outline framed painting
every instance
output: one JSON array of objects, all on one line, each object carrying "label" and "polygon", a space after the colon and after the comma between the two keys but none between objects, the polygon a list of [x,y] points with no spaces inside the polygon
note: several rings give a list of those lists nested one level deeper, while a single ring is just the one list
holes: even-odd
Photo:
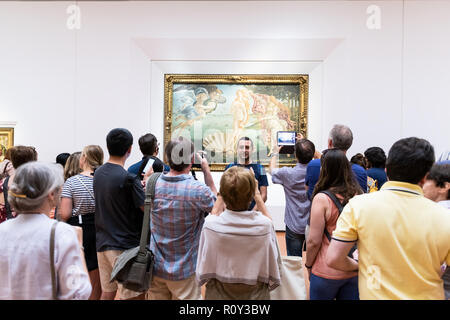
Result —
[{"label": "framed painting", "polygon": [[0,128],[0,146],[2,153],[1,151],[0,161],[4,160],[5,153],[7,149],[8,149],[14,145],[14,128]]},{"label": "framed painting", "polygon": [[[210,75],[188,74],[165,74],[165,125],[164,140],[165,144],[171,139],[181,136],[189,138],[194,144],[196,151],[202,150],[207,153],[207,158],[213,171],[223,171],[228,163],[235,161],[237,143],[241,137],[248,137],[252,140],[254,147],[253,161],[268,166],[273,148],[277,145],[277,131],[297,131],[307,138],[308,98],[308,75]],[[296,164],[295,155],[279,155],[279,164],[291,166]]]}]

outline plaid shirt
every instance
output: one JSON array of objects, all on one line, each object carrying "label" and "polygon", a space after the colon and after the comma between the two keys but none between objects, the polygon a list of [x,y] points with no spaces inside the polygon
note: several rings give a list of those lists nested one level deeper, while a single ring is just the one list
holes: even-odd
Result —
[{"label": "plaid shirt", "polygon": [[155,257],[154,275],[169,280],[177,281],[186,279],[195,274],[199,241],[200,236],[204,221],[205,214],[211,211],[216,198],[209,188],[204,184],[194,179],[191,175],[184,174],[176,176],[161,175],[156,184],[154,206],[151,218],[151,234],[150,247]]}]

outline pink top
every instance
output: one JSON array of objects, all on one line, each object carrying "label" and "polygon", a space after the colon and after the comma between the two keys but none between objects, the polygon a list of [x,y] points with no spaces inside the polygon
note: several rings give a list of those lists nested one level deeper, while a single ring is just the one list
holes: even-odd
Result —
[{"label": "pink top", "polygon": [[[330,243],[324,232],[322,239],[321,247],[317,255],[312,268],[312,273],[317,276],[327,279],[337,280],[341,280],[351,278],[357,276],[359,272],[350,272],[338,270],[330,267],[326,264],[326,254]],[[330,216],[326,221],[326,228],[330,236],[335,229],[337,220],[339,216],[339,211],[331,199],[327,195],[328,203],[331,208],[331,212]],[[340,195],[336,195],[340,201],[342,198]]]}]

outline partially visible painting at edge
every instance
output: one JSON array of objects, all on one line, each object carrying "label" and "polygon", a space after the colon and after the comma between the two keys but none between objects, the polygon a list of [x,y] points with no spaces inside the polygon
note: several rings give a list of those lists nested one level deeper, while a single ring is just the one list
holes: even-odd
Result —
[{"label": "partially visible painting at edge", "polygon": [[2,152],[0,157],[0,161],[4,160],[5,153],[7,149],[8,149],[14,145],[14,128],[0,128],[0,147]]},{"label": "partially visible painting at edge", "polygon": [[[252,159],[264,165],[268,165],[273,148],[276,144],[276,131],[295,131],[307,136],[308,75],[189,75],[167,74],[165,78],[165,120],[164,141],[165,145],[172,137],[185,136],[191,139],[194,143],[196,150],[203,150],[207,152],[211,169],[215,171],[222,171],[228,163],[233,161],[235,155],[237,142],[240,137],[247,136],[254,142],[255,148]],[[281,165],[296,165],[295,155],[280,155],[279,161]]]}]

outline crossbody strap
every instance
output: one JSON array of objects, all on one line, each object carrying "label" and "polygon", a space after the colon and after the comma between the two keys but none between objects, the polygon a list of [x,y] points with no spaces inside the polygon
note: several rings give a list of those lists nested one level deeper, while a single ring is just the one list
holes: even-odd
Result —
[{"label": "crossbody strap", "polygon": [[90,190],[80,178],[81,177],[77,176],[76,177],[80,183],[84,186],[84,188],[88,191],[92,198],[93,199],[95,200],[95,198],[93,194]]},{"label": "crossbody strap", "polygon": [[9,161],[5,163],[5,166],[2,174],[5,175],[7,169],[9,164],[10,164],[10,161],[8,160],[5,161]]},{"label": "crossbody strap", "polygon": [[55,261],[54,257],[55,245],[55,233],[56,227],[58,222],[54,222],[51,228],[50,241],[50,266],[52,285],[52,296],[53,300],[57,300],[57,284],[55,268]]},{"label": "crossbody strap", "polygon": [[159,173],[153,173],[148,179],[146,183],[145,201],[144,210],[144,216],[141,234],[140,243],[140,247],[139,252],[144,253],[146,246],[149,242],[149,238],[151,234],[150,229],[151,218],[151,214],[153,207],[153,203],[155,196],[155,189],[156,183],[158,179],[162,173],[158,172]]},{"label": "crossbody strap", "polygon": [[4,199],[4,203],[7,215],[7,219],[13,219],[11,207],[8,201],[8,194],[9,188],[8,186],[10,177],[8,175],[4,181],[3,187]]}]

